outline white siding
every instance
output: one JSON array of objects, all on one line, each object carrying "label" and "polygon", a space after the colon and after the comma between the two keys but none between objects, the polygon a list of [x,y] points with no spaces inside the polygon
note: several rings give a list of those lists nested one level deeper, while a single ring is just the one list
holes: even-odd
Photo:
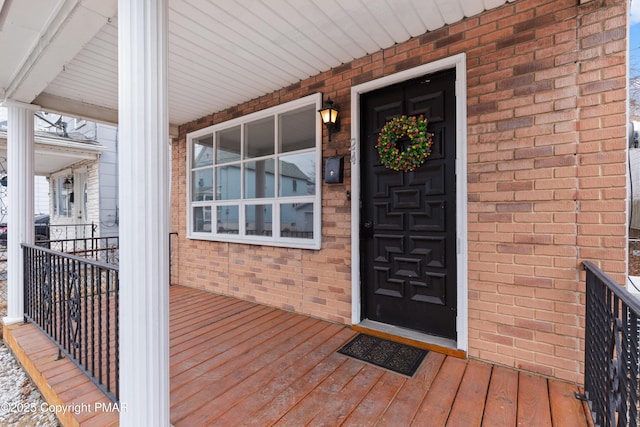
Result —
[{"label": "white siding", "polygon": [[99,182],[98,191],[100,195],[99,208],[100,213],[99,220],[100,235],[103,237],[118,236],[118,176],[118,132],[116,127],[102,124],[97,124],[96,134],[98,142],[105,147],[99,159]]}]

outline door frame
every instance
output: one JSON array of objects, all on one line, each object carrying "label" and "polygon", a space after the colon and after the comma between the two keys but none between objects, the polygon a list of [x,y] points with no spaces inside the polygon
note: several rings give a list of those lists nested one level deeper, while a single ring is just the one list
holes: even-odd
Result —
[{"label": "door frame", "polygon": [[365,93],[427,74],[449,69],[455,69],[456,79],[455,85],[456,99],[456,158],[455,162],[456,190],[457,282],[457,314],[456,319],[457,339],[455,345],[456,349],[468,352],[468,278],[467,199],[467,103],[466,54],[462,53],[351,87],[351,193],[352,197],[351,210],[352,310],[352,325],[361,323],[362,307],[362,295],[360,283],[360,151],[360,95]]}]

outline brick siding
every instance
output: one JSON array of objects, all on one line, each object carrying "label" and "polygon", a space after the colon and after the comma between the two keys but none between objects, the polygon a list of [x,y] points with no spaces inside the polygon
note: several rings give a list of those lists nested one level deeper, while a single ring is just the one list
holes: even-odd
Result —
[{"label": "brick siding", "polygon": [[462,52],[467,53],[468,217],[469,356],[582,383],[584,308],[584,276],[580,262],[591,259],[620,282],[626,278],[626,48],[627,0],[595,0],[578,7],[576,0],[519,0],[333,69],[254,100],[181,126],[179,138],[173,143],[173,229],[181,234],[174,242],[174,281],[180,284],[207,289],[338,322],[349,324],[351,313],[351,208],[346,193],[350,188],[350,162],[345,162],[345,184],[322,187],[322,249],[316,251],[191,240],[186,239],[186,133],[320,91],[341,106],[342,127],[329,144],[323,136],[323,158],[342,154],[349,159],[350,131],[350,90],[352,86]]}]

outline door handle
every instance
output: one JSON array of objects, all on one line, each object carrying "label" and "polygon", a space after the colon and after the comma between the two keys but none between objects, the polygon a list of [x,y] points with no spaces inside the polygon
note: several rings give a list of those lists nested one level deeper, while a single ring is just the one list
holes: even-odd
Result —
[{"label": "door handle", "polygon": [[362,233],[364,237],[372,237],[374,233],[374,226],[373,221],[369,220],[365,220],[362,225],[363,229]]}]

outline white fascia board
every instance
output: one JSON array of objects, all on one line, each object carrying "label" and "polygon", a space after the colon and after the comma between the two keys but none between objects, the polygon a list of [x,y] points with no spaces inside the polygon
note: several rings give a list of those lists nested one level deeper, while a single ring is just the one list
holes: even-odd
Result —
[{"label": "white fascia board", "polygon": [[65,64],[72,60],[77,54],[100,30],[117,12],[117,0],[103,0],[104,4],[100,6],[97,0],[82,2],[67,0],[40,36],[38,42],[32,49],[5,92],[5,97],[28,103],[32,101],[49,85],[64,68]]},{"label": "white fascia board", "polygon": [[[91,158],[103,152],[106,148],[99,144],[63,140],[56,138],[50,138],[39,136],[34,136],[35,150],[41,152],[41,153],[55,151],[66,152],[75,157],[80,156],[83,158]],[[0,150],[7,150],[7,138],[6,131],[0,131]]]},{"label": "white fascia board", "polygon": [[104,146],[96,144],[89,144],[80,142],[66,141],[62,141],[53,139],[41,138],[35,137],[36,149],[43,147],[47,147],[51,150],[66,151],[81,154],[100,154],[105,148]]}]

